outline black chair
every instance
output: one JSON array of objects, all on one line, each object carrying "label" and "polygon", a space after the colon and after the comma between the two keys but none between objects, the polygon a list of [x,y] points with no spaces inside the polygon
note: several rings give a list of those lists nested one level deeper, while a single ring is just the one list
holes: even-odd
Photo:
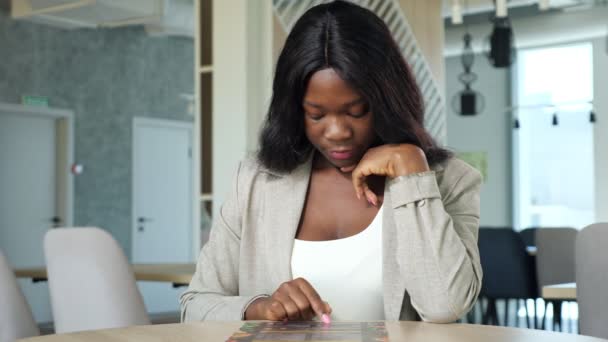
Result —
[{"label": "black chair", "polygon": [[526,247],[536,247],[536,232],[538,229],[538,227],[529,227],[531,228],[526,228],[520,231],[519,233]]},{"label": "black chair", "polygon": [[[505,300],[505,319],[504,326],[508,325],[509,310],[508,299],[515,299],[531,299],[538,299],[538,289],[534,262],[534,258],[527,253],[524,243],[519,234],[510,228],[497,228],[481,227],[479,233],[478,243],[483,273],[483,279],[480,297],[485,298],[488,303],[482,319],[482,324],[499,324],[496,304],[496,300]],[[536,327],[536,307],[534,313],[534,327]],[[527,326],[531,327],[530,320],[526,318]],[[526,304],[527,318],[529,317]]]}]

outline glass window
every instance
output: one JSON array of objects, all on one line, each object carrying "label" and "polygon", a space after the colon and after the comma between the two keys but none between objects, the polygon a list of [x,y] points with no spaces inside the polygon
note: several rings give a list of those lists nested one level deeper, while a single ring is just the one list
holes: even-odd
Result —
[{"label": "glass window", "polygon": [[518,105],[514,113],[520,124],[519,129],[514,129],[514,148],[515,222],[518,229],[529,227],[568,226],[580,229],[586,225],[594,222],[594,188],[593,127],[589,119],[593,97],[592,43],[524,50],[519,53],[515,87],[515,101]]}]

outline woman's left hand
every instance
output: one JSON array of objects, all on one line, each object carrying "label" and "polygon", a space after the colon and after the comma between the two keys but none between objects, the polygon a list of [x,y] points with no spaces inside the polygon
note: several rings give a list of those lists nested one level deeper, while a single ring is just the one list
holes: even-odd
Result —
[{"label": "woman's left hand", "polygon": [[352,172],[352,181],[358,198],[365,196],[368,201],[375,206],[378,204],[378,197],[369,187],[366,181],[367,177],[371,175],[385,176],[389,178],[393,178],[410,174],[424,172],[430,170],[426,158],[426,156],[422,149],[412,144],[397,144],[393,145],[383,145],[369,149],[364,155],[357,165],[348,167],[341,168],[342,172]]}]

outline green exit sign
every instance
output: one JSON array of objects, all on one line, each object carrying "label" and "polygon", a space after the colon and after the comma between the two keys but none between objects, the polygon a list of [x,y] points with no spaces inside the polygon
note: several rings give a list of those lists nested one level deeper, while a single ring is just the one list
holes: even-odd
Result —
[{"label": "green exit sign", "polygon": [[48,97],[41,96],[37,96],[26,95],[22,96],[22,104],[24,105],[37,106],[44,107],[48,107],[49,103],[49,101]]}]

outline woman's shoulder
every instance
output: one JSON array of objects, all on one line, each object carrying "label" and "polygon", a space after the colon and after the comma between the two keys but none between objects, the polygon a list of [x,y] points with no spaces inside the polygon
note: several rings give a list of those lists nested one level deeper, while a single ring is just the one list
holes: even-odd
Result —
[{"label": "woman's shoulder", "polygon": [[244,158],[240,160],[238,167],[238,175],[239,183],[249,183],[258,177],[259,174],[264,172],[264,166],[260,163],[255,154],[247,154]]},{"label": "woman's shoulder", "polygon": [[437,164],[432,167],[436,174],[437,181],[441,193],[445,195],[453,192],[456,190],[469,188],[473,186],[479,186],[482,181],[482,177],[479,171],[467,163],[455,157],[451,157]]},{"label": "woman's shoulder", "polygon": [[301,177],[303,173],[307,173],[311,167],[312,155],[310,155],[300,164],[290,171],[281,171],[272,169],[262,163],[258,157],[257,153],[250,153],[240,161],[239,172],[241,174],[255,178],[261,175],[266,181],[271,181],[277,178],[292,177]]},{"label": "woman's shoulder", "polygon": [[259,159],[255,153],[250,153],[240,160],[238,168],[238,177],[240,185],[244,185],[247,186],[254,182],[257,183],[261,182],[264,183],[270,181],[278,176],[280,177],[284,176],[282,173],[272,170],[265,166]]},{"label": "woman's shoulder", "polygon": [[240,176],[247,178],[254,178],[258,175],[275,175],[278,173],[270,169],[265,166],[258,158],[256,153],[248,153],[244,158],[240,160],[239,167],[239,172]]},{"label": "woman's shoulder", "polygon": [[296,169],[290,172],[282,172],[270,169],[261,162],[254,153],[242,159],[239,163],[235,185],[239,200],[241,203],[241,208],[249,207],[251,203],[259,204],[269,191],[276,193],[280,193],[292,191],[295,184],[307,178],[305,176],[307,164],[298,166]]},{"label": "woman's shoulder", "polygon": [[248,153],[244,158],[240,160],[240,168],[241,172],[248,173],[255,173],[259,172],[259,171],[262,166],[262,165],[259,161],[256,154],[252,153]]}]

